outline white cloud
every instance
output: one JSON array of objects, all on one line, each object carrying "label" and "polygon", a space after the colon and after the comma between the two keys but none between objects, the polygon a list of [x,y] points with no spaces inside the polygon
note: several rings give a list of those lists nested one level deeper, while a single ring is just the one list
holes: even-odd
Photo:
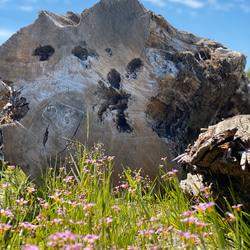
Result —
[{"label": "white cloud", "polygon": [[204,6],[204,3],[200,1],[196,0],[168,0],[169,2],[173,2],[182,4],[192,8],[200,8]]},{"label": "white cloud", "polygon": [[0,38],[3,39],[7,39],[15,33],[16,32],[14,32],[10,30],[4,29],[0,29]]},{"label": "white cloud", "polygon": [[[236,5],[233,2],[228,0],[225,1],[221,0],[223,1],[219,0],[221,1],[215,0],[208,0],[208,2],[210,5],[210,7],[216,10],[220,10],[227,11],[234,7]],[[239,1],[241,0],[237,0],[235,1]]]},{"label": "white cloud", "polygon": [[239,2],[244,3],[246,1],[244,0],[233,0],[233,2]]},{"label": "white cloud", "polygon": [[11,0],[0,0],[0,4],[4,4],[8,2],[9,1]]},{"label": "white cloud", "polygon": [[6,9],[7,3],[12,0],[0,0],[0,9]]},{"label": "white cloud", "polygon": [[145,2],[149,2],[160,7],[162,7],[166,6],[166,3],[162,0],[144,0]]},{"label": "white cloud", "polygon": [[37,3],[41,0],[26,0],[24,1],[28,4]]},{"label": "white cloud", "polygon": [[25,5],[23,6],[19,6],[19,8],[20,10],[29,12],[34,10],[36,8],[33,6],[29,5]]},{"label": "white cloud", "polygon": [[241,3],[240,8],[246,13],[250,13],[250,5],[242,4]]}]

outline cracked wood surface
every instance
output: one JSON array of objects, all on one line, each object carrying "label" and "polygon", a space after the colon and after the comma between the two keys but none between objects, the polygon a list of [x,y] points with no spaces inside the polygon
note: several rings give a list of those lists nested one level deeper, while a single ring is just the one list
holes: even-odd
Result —
[{"label": "cracked wood surface", "polygon": [[[203,180],[203,185],[213,182],[215,190],[222,193],[230,199],[230,194],[227,192],[230,185],[230,179],[235,192],[240,198],[245,205],[250,206],[250,192],[249,194],[250,186],[250,115],[239,115],[227,119],[213,126],[209,126],[206,132],[200,134],[197,140],[187,148],[185,153],[177,157],[176,160],[180,163],[184,164],[193,175],[201,175]],[[192,184],[188,184],[189,180],[186,180],[181,182],[186,192],[191,194],[194,191],[187,186]],[[217,188],[215,183],[218,183]]]}]

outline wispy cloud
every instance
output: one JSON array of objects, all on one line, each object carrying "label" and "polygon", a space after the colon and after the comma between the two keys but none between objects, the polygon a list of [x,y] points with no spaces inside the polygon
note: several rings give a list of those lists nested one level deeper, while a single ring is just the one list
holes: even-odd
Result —
[{"label": "wispy cloud", "polygon": [[250,13],[250,5],[242,4],[240,4],[240,8],[246,13]]},{"label": "wispy cloud", "polygon": [[[236,5],[231,1],[230,0],[224,1],[212,0],[208,0],[208,3],[212,9],[218,10],[222,10],[227,11],[234,7]],[[239,1],[241,0],[236,0]]]},{"label": "wispy cloud", "polygon": [[16,32],[14,32],[10,30],[4,29],[0,29],[0,38],[3,39],[7,39],[15,33]]},{"label": "wispy cloud", "polygon": [[27,4],[37,3],[41,0],[25,0],[26,5]]},{"label": "wispy cloud", "polygon": [[166,6],[166,3],[162,0],[144,0],[145,2],[149,2],[160,7],[162,7]]},{"label": "wispy cloud", "polygon": [[0,9],[4,10],[8,4],[7,3],[11,0],[0,0]]},{"label": "wispy cloud", "polygon": [[25,5],[23,6],[19,6],[19,8],[20,10],[29,12],[34,10],[36,8],[33,6],[29,5]]},{"label": "wispy cloud", "polygon": [[173,2],[182,4],[192,8],[200,8],[204,6],[204,2],[203,2],[196,0],[168,0],[169,2]]},{"label": "wispy cloud", "polygon": [[[198,9],[203,7],[207,7],[213,10],[222,11],[231,11],[235,8],[239,8],[246,13],[250,13],[250,5],[249,0],[146,0],[144,1],[149,1],[156,4],[158,1],[165,3],[166,2],[179,4],[179,6],[184,5],[189,7],[193,9]],[[192,16],[194,16],[198,13],[193,13]]]},{"label": "wispy cloud", "polygon": [[0,4],[4,4],[10,1],[11,0],[0,0]]}]

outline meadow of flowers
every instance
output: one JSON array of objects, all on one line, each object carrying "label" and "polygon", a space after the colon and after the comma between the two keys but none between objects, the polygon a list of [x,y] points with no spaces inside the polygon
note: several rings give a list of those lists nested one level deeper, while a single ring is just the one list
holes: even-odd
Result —
[{"label": "meadow of flowers", "polygon": [[89,153],[86,148],[78,151],[78,161],[71,161],[80,171],[76,174],[67,174],[63,165],[59,167],[59,174],[54,174],[54,166],[49,166],[47,175],[40,186],[35,186],[29,182],[21,170],[15,166],[6,166],[1,173],[1,179],[2,191],[0,201],[0,249],[22,249],[27,250],[50,249],[150,249],[250,249],[249,224],[249,215],[240,204],[231,204],[225,199],[224,207],[214,203],[210,190],[211,186],[200,190],[200,197],[195,201],[190,201],[181,190],[176,175],[177,170],[166,170],[165,158],[162,159],[162,164],[159,168],[160,174],[157,182],[161,184],[162,190],[155,187],[156,182],[152,183],[141,177],[140,171],[133,173],[128,169],[124,170],[123,178],[119,186],[112,187],[110,178],[112,171],[114,157],[104,156],[98,145]]}]

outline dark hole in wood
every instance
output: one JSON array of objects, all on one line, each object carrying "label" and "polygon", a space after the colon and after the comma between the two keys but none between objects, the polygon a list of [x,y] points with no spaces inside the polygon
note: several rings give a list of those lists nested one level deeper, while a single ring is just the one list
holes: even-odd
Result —
[{"label": "dark hole in wood", "polygon": [[131,77],[135,79],[137,77],[136,73],[139,72],[139,71],[142,67],[143,66],[143,62],[139,59],[141,58],[135,58],[131,60],[127,66],[127,73],[128,73],[127,77],[131,76]]},{"label": "dark hole in wood", "polygon": [[[80,60],[85,61],[87,60],[88,56],[93,57],[97,59],[98,58],[98,54],[93,50],[87,48],[83,48],[83,47],[79,45],[77,46],[72,50],[72,54],[80,59]],[[86,43],[85,41],[84,43]]]},{"label": "dark hole in wood", "polygon": [[106,48],[106,50],[105,50],[109,56],[112,56],[113,54],[112,50],[110,48]]},{"label": "dark hole in wood", "polygon": [[44,61],[49,60],[50,57],[55,53],[55,49],[50,45],[46,45],[44,46],[40,46],[34,50],[32,56],[40,56],[40,61]]},{"label": "dark hole in wood", "polygon": [[129,133],[133,131],[133,130],[128,123],[124,112],[128,107],[128,100],[130,96],[130,94],[128,94],[123,91],[117,91],[112,87],[106,87],[102,81],[99,81],[99,86],[100,84],[99,90],[95,93],[99,95],[101,99],[104,99],[98,111],[98,116],[101,121],[103,121],[103,115],[107,110],[108,109],[117,111],[116,117],[116,121],[117,129],[121,132],[125,132]]},{"label": "dark hole in wood", "polygon": [[112,87],[117,88],[115,89],[119,89],[120,88],[120,84],[121,80],[120,73],[115,70],[116,69],[111,69],[108,74],[107,77],[108,80]]},{"label": "dark hole in wood", "polygon": [[85,48],[83,48],[79,45],[72,50],[72,54],[77,57],[81,60],[86,61],[89,54],[87,49]]},{"label": "dark hole in wood", "polygon": [[14,121],[19,121],[24,117],[25,117],[29,110],[29,103],[26,102],[26,98],[18,96],[20,95],[20,92],[16,91],[14,91],[11,96],[10,99],[10,103],[12,104],[8,107],[6,115],[3,118],[0,123],[1,125],[10,123]]},{"label": "dark hole in wood", "polygon": [[136,58],[132,60],[131,60],[127,66],[127,71],[130,75],[131,74],[134,72],[139,70],[143,65],[143,62],[139,59],[141,58]]}]

